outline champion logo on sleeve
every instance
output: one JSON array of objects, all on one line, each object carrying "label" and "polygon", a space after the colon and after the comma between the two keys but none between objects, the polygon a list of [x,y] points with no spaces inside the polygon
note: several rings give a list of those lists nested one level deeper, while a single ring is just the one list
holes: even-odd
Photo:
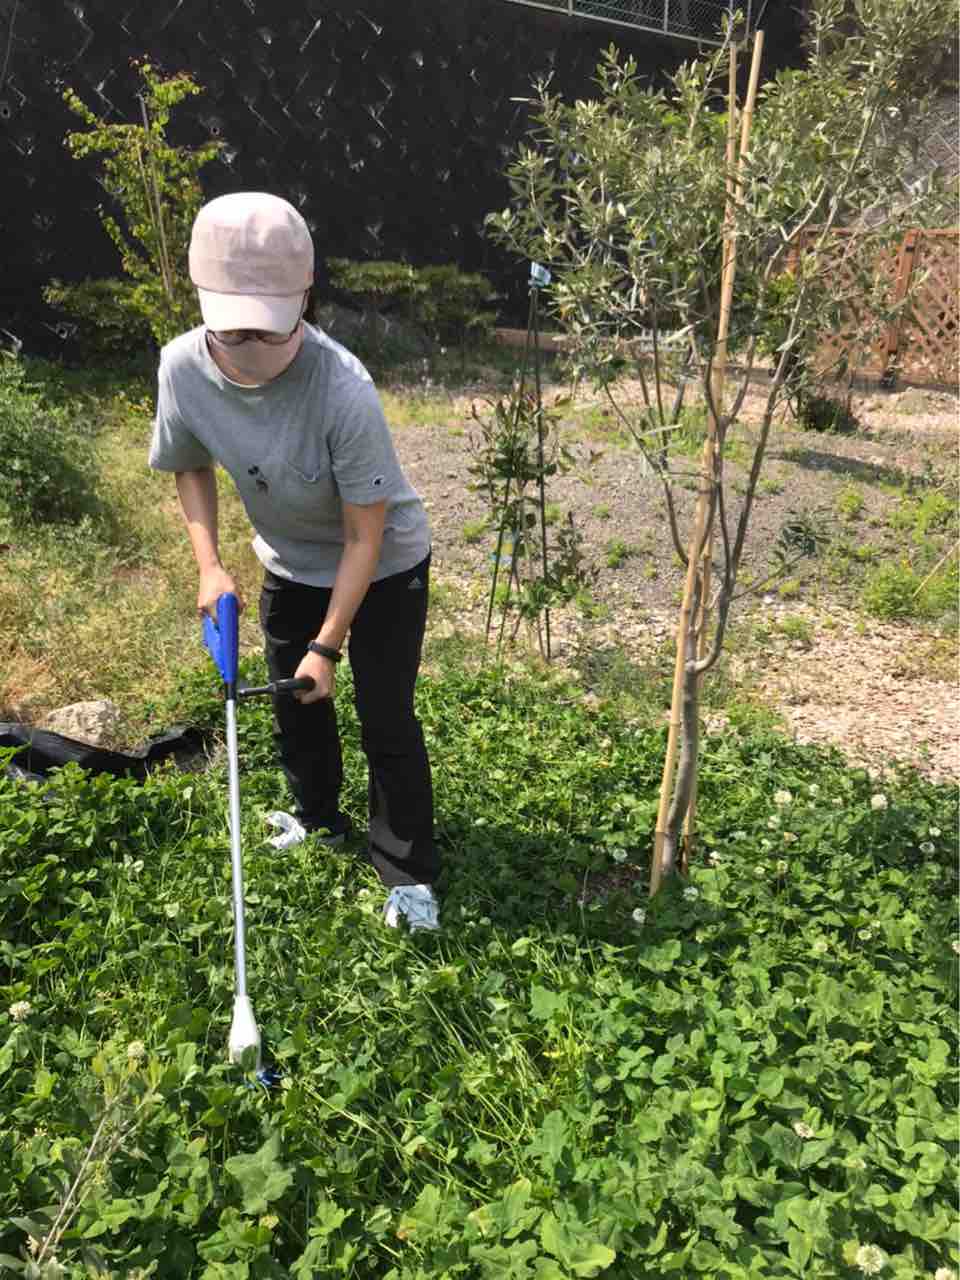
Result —
[{"label": "champion logo on sleeve", "polygon": [[384,475],[378,475],[372,478],[372,487],[377,488],[381,487],[384,482]]}]

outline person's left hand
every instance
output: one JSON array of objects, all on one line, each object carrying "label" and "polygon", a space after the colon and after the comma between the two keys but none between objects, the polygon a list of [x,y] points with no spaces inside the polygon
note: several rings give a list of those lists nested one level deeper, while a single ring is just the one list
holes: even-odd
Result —
[{"label": "person's left hand", "polygon": [[303,704],[313,703],[323,699],[332,699],[335,691],[335,664],[329,659],[321,655],[308,651],[303,657],[294,674],[296,678],[311,677],[314,681],[314,689],[307,691],[298,691],[293,696]]}]

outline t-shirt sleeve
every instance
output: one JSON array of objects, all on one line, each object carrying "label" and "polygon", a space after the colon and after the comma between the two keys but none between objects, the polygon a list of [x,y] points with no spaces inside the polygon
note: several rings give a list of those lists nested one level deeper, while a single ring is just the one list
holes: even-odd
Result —
[{"label": "t-shirt sleeve", "polygon": [[158,374],[157,410],[149,455],[149,467],[162,471],[184,471],[205,469],[213,466],[214,461],[206,448],[190,430],[180,413],[169,369],[161,359]]},{"label": "t-shirt sleeve", "polygon": [[333,473],[342,501],[359,506],[370,505],[389,499],[403,487],[404,478],[376,390],[372,383],[363,383],[336,418],[329,435],[329,446]]}]

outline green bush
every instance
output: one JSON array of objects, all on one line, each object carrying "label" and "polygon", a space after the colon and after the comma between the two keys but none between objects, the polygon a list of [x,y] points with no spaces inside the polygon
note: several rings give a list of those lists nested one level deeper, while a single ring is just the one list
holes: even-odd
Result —
[{"label": "green bush", "polygon": [[88,279],[75,283],[66,283],[54,278],[43,290],[43,298],[47,304],[78,322],[79,331],[75,349],[83,354],[98,357],[120,357],[150,348],[153,344],[150,322],[142,313],[134,296],[135,288],[130,282],[115,278]]},{"label": "green bush", "polygon": [[888,620],[935,619],[956,611],[957,607],[958,579],[957,567],[955,563],[930,577],[906,564],[887,564],[880,565],[868,578],[862,591],[862,602],[866,611],[876,617]]},{"label": "green bush", "polygon": [[103,207],[98,211],[103,226],[120,255],[122,266],[131,282],[127,294],[131,311],[141,317],[160,346],[198,323],[201,314],[187,267],[189,242],[193,221],[204,199],[198,173],[217,155],[223,143],[211,142],[195,149],[172,145],[166,138],[172,110],[186,98],[203,92],[190,76],[183,73],[164,79],[148,61],[136,63],[141,80],[142,123],[107,122],[88,107],[72,88],[65,89],[62,96],[69,109],[81,119],[87,128],[67,134],[65,143],[74,159],[98,158],[100,182],[113,201],[116,214]]},{"label": "green bush", "polygon": [[806,430],[825,433],[848,433],[857,430],[858,422],[848,404],[826,395],[802,393],[797,397],[797,415],[799,423]]},{"label": "green bush", "polygon": [[487,309],[498,296],[489,281],[480,274],[461,272],[456,266],[448,264],[421,268],[416,272],[417,291],[413,299],[414,315],[436,342],[463,345],[468,337],[490,338],[495,325],[495,313]]},{"label": "green bush", "polygon": [[332,287],[352,299],[362,311],[359,341],[371,344],[375,350],[381,346],[387,331],[380,313],[402,303],[412,320],[424,330],[434,342],[464,344],[468,336],[489,337],[493,332],[495,314],[485,309],[497,296],[490,283],[481,275],[462,272],[453,264],[417,268],[396,261],[357,262],[347,259],[331,258],[326,261]]},{"label": "green bush", "polygon": [[81,431],[66,411],[44,404],[33,386],[25,381],[22,368],[15,359],[5,355],[0,361],[0,511],[10,519],[32,523],[75,523],[95,510],[94,486],[95,462],[90,438]]}]

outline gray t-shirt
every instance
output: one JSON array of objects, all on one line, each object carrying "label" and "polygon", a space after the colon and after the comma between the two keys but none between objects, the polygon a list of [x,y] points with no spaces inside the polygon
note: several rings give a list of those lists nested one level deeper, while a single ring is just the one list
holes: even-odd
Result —
[{"label": "gray t-shirt", "polygon": [[252,547],[263,565],[278,576],[321,587],[332,586],[343,550],[342,502],[363,506],[386,501],[385,530],[374,581],[410,569],[424,559],[430,548],[430,531],[424,505],[402,471],[372,379],[357,358],[317,328],[305,323],[303,345],[291,365],[274,381],[255,387],[241,386],[224,377],[208,351],[203,325],[180,336],[162,348],[159,366],[157,412],[149,458],[150,467],[163,471],[199,470],[220,463],[233,479],[256,533]]}]

